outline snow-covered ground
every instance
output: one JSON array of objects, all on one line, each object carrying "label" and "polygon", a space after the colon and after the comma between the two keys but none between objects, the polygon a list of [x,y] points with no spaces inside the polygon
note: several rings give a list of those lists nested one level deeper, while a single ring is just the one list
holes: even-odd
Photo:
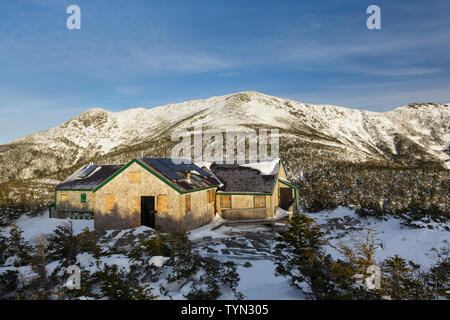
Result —
[{"label": "snow-covered ground", "polygon": [[[321,227],[326,233],[326,237],[332,245],[325,248],[335,258],[341,255],[332,246],[346,245],[351,247],[355,247],[365,241],[369,230],[372,230],[376,246],[375,257],[376,261],[381,261],[390,256],[398,255],[406,259],[413,261],[427,268],[434,263],[433,256],[428,254],[432,248],[440,248],[450,242],[450,232],[446,231],[439,223],[432,223],[433,229],[426,228],[415,228],[402,225],[400,219],[392,218],[382,220],[370,217],[363,218],[358,216],[355,211],[346,207],[339,207],[335,210],[309,214]],[[223,222],[222,218],[216,217],[211,223],[191,232],[190,239],[195,242],[200,242],[203,238],[210,242],[206,250],[201,250],[202,254],[210,255],[216,258],[233,261],[239,265],[238,269],[241,279],[239,287],[246,299],[302,299],[301,294],[290,286],[287,278],[275,276],[274,272],[275,266],[270,255],[265,256],[257,253],[246,255],[239,254],[246,251],[252,251],[242,242],[242,248],[233,250],[236,245],[232,243],[229,248],[225,242],[230,239],[239,240],[239,236],[244,237],[247,231],[261,232],[270,235],[271,231],[267,228],[260,226],[246,226],[227,227],[223,226],[215,230],[211,230]],[[243,266],[246,261],[250,262],[251,266],[247,268]],[[224,249],[231,252],[224,254]],[[273,243],[269,247],[273,248]],[[248,247],[253,247],[250,243]]]},{"label": "snow-covered ground", "polygon": [[[232,239],[235,241],[240,239],[243,233],[254,232],[267,234],[271,238],[273,235],[269,228],[261,226],[237,226],[235,227],[223,226],[215,230],[211,230],[226,221],[217,215],[209,224],[197,229],[190,231],[189,238],[195,243],[210,243],[210,245],[200,246],[199,250],[202,255],[207,255],[225,261],[234,261],[238,266],[237,270],[240,276],[240,281],[238,289],[244,296],[245,299],[264,300],[262,299],[278,300],[276,299],[284,300],[303,299],[303,295],[297,290],[291,287],[288,278],[275,276],[275,265],[270,254],[262,255],[256,250],[248,255],[238,255],[228,248],[224,241]],[[234,299],[233,293],[225,293],[220,299]],[[205,248],[212,248],[218,253],[210,252]],[[222,250],[231,251],[224,255]],[[272,248],[273,244],[269,243],[268,248]],[[284,215],[280,212],[280,217]],[[248,245],[253,246],[246,241]]]},{"label": "snow-covered ground", "polygon": [[[263,300],[291,300],[304,299],[303,295],[297,290],[290,286],[288,278],[275,276],[274,271],[275,267],[272,260],[256,260],[251,262],[252,266],[246,268],[242,265],[242,261],[235,261],[236,263],[240,263],[237,270],[240,276],[240,282],[238,288],[238,290],[244,294],[244,299]],[[232,295],[229,296],[225,295],[221,299],[233,299]]]},{"label": "snow-covered ground", "polygon": [[[86,227],[90,230],[94,230],[94,225],[93,220],[79,220],[63,219],[49,218],[48,212],[44,212],[44,214],[35,217],[31,217],[23,215],[16,221],[16,225],[23,231],[23,237],[28,241],[34,242],[38,236],[43,235],[48,235],[52,234],[56,227],[72,221],[73,229],[75,234],[81,233]],[[5,228],[2,233],[5,237],[9,232],[9,228]]]},{"label": "snow-covered ground", "polygon": [[[196,250],[202,255],[207,256],[223,261],[232,261],[236,263],[240,279],[238,290],[243,293],[245,299],[303,299],[302,293],[290,286],[288,278],[276,276],[272,251],[275,244],[274,233],[271,228],[263,226],[241,225],[223,226],[224,220],[217,216],[211,223],[190,232],[189,236]],[[326,234],[327,238],[334,247],[342,243],[351,247],[365,240],[369,229],[374,230],[374,237],[377,247],[375,255],[376,260],[380,261],[389,256],[398,255],[427,267],[435,261],[427,254],[431,249],[443,247],[446,241],[450,242],[450,232],[445,230],[442,225],[435,224],[433,229],[402,226],[400,219],[390,218],[386,220],[358,217],[352,209],[340,207],[332,211],[325,211],[308,215],[314,218]],[[24,238],[33,242],[40,234],[49,235],[57,226],[68,222],[68,220],[52,219],[45,215],[34,217],[23,216],[16,223],[23,231]],[[104,248],[111,248],[120,242],[131,244],[151,235],[153,231],[145,226],[133,229],[120,231],[108,231],[102,239]],[[87,270],[94,272],[98,270],[97,261],[102,265],[111,265],[116,264],[127,271],[133,263],[125,254],[113,254],[101,257],[99,262],[89,253],[78,254],[77,262]],[[74,231],[79,234],[86,227],[93,231],[93,220],[72,220]],[[167,258],[154,256],[148,263],[161,267]],[[170,293],[173,299],[184,299],[182,288]],[[157,293],[160,285],[168,286],[162,281],[150,284]],[[234,299],[232,292],[223,292],[221,299]],[[326,250],[335,257],[340,254],[330,246]],[[58,264],[52,263],[46,266],[50,274]],[[7,228],[3,230],[4,236],[8,232]],[[126,238],[132,242],[122,241]]]},{"label": "snow-covered ground", "polygon": [[[309,214],[314,220],[325,229],[329,229],[329,234],[326,236],[335,247],[341,243],[348,246],[356,245],[366,240],[368,230],[373,230],[374,237],[376,248],[375,255],[375,259],[380,261],[390,256],[398,255],[426,267],[430,266],[434,262],[431,256],[426,254],[433,248],[440,248],[445,245],[445,241],[450,242],[450,232],[444,230],[443,225],[436,223],[432,223],[433,229],[426,228],[414,228],[402,225],[400,219],[390,217],[388,220],[382,220],[370,217],[364,218],[358,217],[353,210],[346,207],[339,207],[335,210]],[[328,247],[328,251],[335,257],[339,255],[332,247]],[[340,219],[333,221],[329,219]]]}]

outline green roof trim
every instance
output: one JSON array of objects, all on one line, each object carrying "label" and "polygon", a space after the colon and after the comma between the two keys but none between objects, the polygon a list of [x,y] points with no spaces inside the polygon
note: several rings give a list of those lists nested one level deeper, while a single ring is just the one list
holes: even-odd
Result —
[{"label": "green roof trim", "polygon": [[217,188],[220,185],[216,185],[212,186],[203,188],[190,190],[186,191],[181,191],[182,194],[186,194],[199,191],[213,189]]},{"label": "green roof trim", "polygon": [[278,179],[279,182],[291,188],[293,188],[298,190],[298,187],[294,185],[291,183]]},{"label": "green roof trim", "polygon": [[279,179],[278,180],[280,183],[285,185],[291,189],[295,189],[294,194],[295,210],[298,211],[298,206],[299,206],[297,198],[297,194],[299,189],[298,188],[298,187],[290,183],[283,181]]},{"label": "green roof trim", "polygon": [[94,190],[90,189],[55,189],[55,193],[57,191],[74,191],[87,192],[91,192]]},{"label": "green roof trim", "polygon": [[233,192],[218,192],[215,194],[220,195],[240,195],[261,196],[270,196],[273,194],[269,193],[255,193]]},{"label": "green roof trim", "polygon": [[165,183],[180,194],[185,194],[208,189],[212,189],[218,187],[218,185],[211,186],[203,188],[190,190],[188,191],[183,191],[181,190],[169,181],[154,171],[150,168],[146,166],[136,159],[133,159],[126,165],[119,170],[94,189],[91,191],[96,192],[113,179],[129,167],[134,163],[136,163],[144,169]]}]

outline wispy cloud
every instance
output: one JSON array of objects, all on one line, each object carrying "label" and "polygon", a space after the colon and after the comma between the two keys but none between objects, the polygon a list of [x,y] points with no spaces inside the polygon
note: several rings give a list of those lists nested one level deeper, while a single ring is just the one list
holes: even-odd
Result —
[{"label": "wispy cloud", "polygon": [[116,86],[116,91],[123,95],[132,96],[142,93],[144,91],[144,87],[137,85],[118,85],[120,86]]},{"label": "wispy cloud", "polygon": [[[65,28],[65,7],[74,2],[67,0],[2,1],[0,13],[0,125],[20,136],[32,129],[45,129],[92,105],[118,110],[136,106],[151,106],[251,89],[285,97],[292,97],[305,102],[338,104],[350,107],[366,107],[375,110],[385,110],[414,101],[448,101],[450,77],[450,8],[447,0],[437,0],[432,3],[420,1],[379,1],[382,8],[382,30],[370,31],[365,28],[364,2],[324,0],[320,2],[285,1],[281,4],[273,1],[260,1],[256,7],[252,2],[238,1],[213,2],[204,0],[197,7],[186,1],[173,1],[170,6],[165,2],[135,1],[126,2],[99,0],[95,1],[77,0],[82,9],[82,30],[70,31]],[[16,121],[7,123],[7,117]]]}]

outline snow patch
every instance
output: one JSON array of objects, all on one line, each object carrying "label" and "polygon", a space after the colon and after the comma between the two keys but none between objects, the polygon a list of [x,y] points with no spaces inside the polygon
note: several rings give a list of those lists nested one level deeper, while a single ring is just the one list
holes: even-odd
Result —
[{"label": "snow patch", "polygon": [[160,268],[170,259],[169,257],[159,256],[153,256],[148,262],[149,265],[151,266],[155,266],[159,268]]},{"label": "snow patch", "polygon": [[243,167],[248,167],[260,171],[262,175],[274,175],[278,173],[280,159],[278,158],[277,158],[270,161],[254,162],[255,163],[243,164],[239,165]]},{"label": "snow patch", "polygon": [[288,211],[281,208],[278,208],[278,209],[274,217],[274,219],[281,219],[289,216],[289,212]]},{"label": "snow patch", "polygon": [[[419,264],[426,268],[432,265],[434,261],[428,254],[432,248],[441,248],[445,243],[445,241],[450,242],[450,232],[446,231],[442,228],[431,229],[425,228],[414,228],[405,226],[401,224],[401,220],[394,217],[389,217],[385,220],[377,219],[373,217],[359,217],[354,210],[349,208],[341,206],[332,211],[324,211],[317,213],[309,213],[308,216],[314,218],[319,225],[325,225],[329,224],[329,219],[337,218],[346,219],[350,218],[355,221],[359,221],[353,226],[362,228],[362,230],[351,230],[346,228],[345,232],[336,230],[334,235],[329,235],[329,240],[333,246],[339,246],[339,244],[344,244],[348,246],[354,246],[361,243],[366,239],[368,230],[373,230],[375,243],[376,247],[375,256],[376,261],[380,261],[397,254],[399,256]],[[331,247],[327,245],[327,251],[335,258],[341,257],[339,253]],[[341,233],[337,240],[335,236]]]},{"label": "snow patch", "polygon": [[[90,231],[94,230],[94,220],[80,220],[64,219],[50,218],[45,213],[41,215],[36,217],[31,217],[23,215],[16,221],[16,225],[23,231],[23,236],[26,241],[34,242],[38,236],[43,235],[51,235],[58,226],[66,224],[71,221],[72,223],[74,234],[78,234],[82,232],[87,227]],[[7,228],[3,231],[3,235],[7,235],[9,231],[9,228]]]}]

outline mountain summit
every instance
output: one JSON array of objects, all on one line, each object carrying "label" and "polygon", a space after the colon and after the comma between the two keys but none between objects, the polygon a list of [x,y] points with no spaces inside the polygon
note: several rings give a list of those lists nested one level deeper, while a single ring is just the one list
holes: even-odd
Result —
[{"label": "mountain summit", "polygon": [[11,180],[37,177],[94,160],[112,161],[127,160],[131,157],[139,156],[141,151],[148,153],[162,153],[161,149],[170,139],[171,133],[178,129],[190,129],[199,124],[205,129],[213,128],[223,132],[227,129],[245,130],[262,128],[279,129],[281,137],[280,142],[281,153],[291,153],[295,149],[311,150],[311,154],[318,151],[324,157],[333,156],[328,160],[366,161],[370,160],[391,162],[406,165],[436,164],[445,168],[449,166],[447,147],[450,136],[450,104],[423,103],[403,106],[391,111],[381,113],[328,105],[312,105],[251,91],[150,108],[135,108],[118,112],[113,112],[98,108],[87,111],[52,129],[27,136],[0,147],[0,182]]}]

